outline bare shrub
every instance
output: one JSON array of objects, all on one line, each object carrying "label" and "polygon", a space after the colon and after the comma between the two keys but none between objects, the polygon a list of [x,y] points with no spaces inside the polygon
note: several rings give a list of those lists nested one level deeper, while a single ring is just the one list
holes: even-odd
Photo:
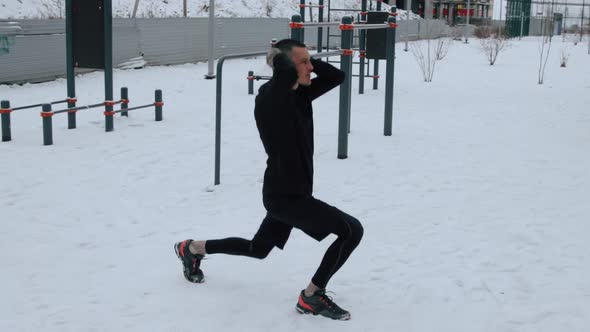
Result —
[{"label": "bare shrub", "polygon": [[566,67],[568,62],[569,57],[570,55],[568,45],[567,43],[563,43],[562,46],[560,56],[560,67]]},{"label": "bare shrub", "polygon": [[503,36],[499,34],[492,34],[486,38],[480,39],[480,43],[483,51],[490,65],[494,65],[496,61],[499,54],[503,51],[507,49],[510,45],[507,39]]},{"label": "bare shrub", "polygon": [[483,39],[488,38],[494,35],[500,35],[500,29],[499,27],[495,27],[488,25],[483,25],[481,26],[476,26],[474,30],[474,36],[479,39]]},{"label": "bare shrub", "polygon": [[454,40],[458,41],[462,40],[463,36],[463,31],[460,26],[455,26],[450,29],[450,37]]},{"label": "bare shrub", "polygon": [[441,60],[445,58],[448,53],[449,48],[451,41],[451,39],[442,37],[443,38],[438,38],[436,41],[435,50],[435,54],[436,60]]},{"label": "bare shrub", "polygon": [[433,77],[434,72],[437,59],[436,56],[436,48],[432,44],[430,38],[426,40],[420,40],[410,43],[410,49],[421,70],[424,82],[431,82]]}]

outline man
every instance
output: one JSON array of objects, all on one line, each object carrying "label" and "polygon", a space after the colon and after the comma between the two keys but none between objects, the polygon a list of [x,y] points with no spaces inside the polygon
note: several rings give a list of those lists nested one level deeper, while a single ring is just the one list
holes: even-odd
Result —
[{"label": "man", "polygon": [[[363,228],[357,219],[317,199],[312,196],[313,178],[313,153],[314,147],[313,132],[312,101],[342,83],[344,79],[344,73],[331,65],[311,58],[305,44],[291,39],[284,39],[275,44],[269,53],[267,61],[273,68],[273,78],[261,87],[256,98],[254,114],[261,139],[268,157],[263,186],[263,201],[267,214],[252,240],[232,237],[223,239],[202,241],[185,240],[175,244],[175,252],[183,264],[186,280],[197,283],[205,281],[199,265],[205,254],[219,253],[264,259],[275,246],[283,250],[293,226],[319,241],[331,234],[336,234],[337,238],[328,249],[310,283],[300,294],[296,308],[298,312],[322,315],[333,319],[350,320],[350,313],[336,305],[326,293],[326,287],[331,277],[336,273],[359,243],[363,234]],[[318,76],[311,80],[312,71]]]}]

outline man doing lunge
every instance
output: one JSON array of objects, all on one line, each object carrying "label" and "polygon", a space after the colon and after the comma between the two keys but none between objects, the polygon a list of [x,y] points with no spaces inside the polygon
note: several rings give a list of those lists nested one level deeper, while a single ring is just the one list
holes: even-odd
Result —
[{"label": "man doing lunge", "polygon": [[[267,213],[252,240],[234,237],[203,241],[185,240],[175,244],[175,252],[182,262],[186,279],[192,282],[199,283],[204,281],[204,275],[200,267],[201,261],[206,254],[225,254],[245,256],[264,259],[274,247],[283,249],[293,228],[298,228],[319,242],[332,233],[338,237],[329,247],[308,286],[300,293],[296,308],[300,313],[317,314],[339,320],[350,320],[350,313],[337,305],[326,293],[326,287],[330,279],[342,266],[359,243],[363,235],[363,227],[357,219],[313,197],[313,158],[314,146],[312,101],[341,84],[345,78],[344,73],[326,62],[311,58],[305,44],[291,39],[284,39],[275,44],[267,56],[267,61],[273,68],[272,80],[261,86],[255,101],[254,115],[262,143],[268,157],[263,186],[263,203]],[[311,79],[312,72],[317,75]]]}]

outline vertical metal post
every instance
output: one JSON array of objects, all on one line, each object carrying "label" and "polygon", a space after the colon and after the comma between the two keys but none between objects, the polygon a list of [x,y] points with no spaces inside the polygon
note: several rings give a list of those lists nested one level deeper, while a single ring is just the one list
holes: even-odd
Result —
[{"label": "vertical metal post", "polygon": [[302,20],[300,15],[293,15],[292,18],[290,26],[291,26],[291,39],[297,40],[298,41],[303,42],[303,29]]},{"label": "vertical metal post", "polygon": [[[379,71],[379,59],[374,59],[373,81],[373,90],[377,90],[378,89]],[[378,0],[377,3],[376,7],[376,11],[381,11],[382,9],[382,1]]]},{"label": "vertical metal post", "polygon": [[[411,8],[411,0],[405,0],[404,8],[406,11],[406,18],[405,27],[403,30],[405,35],[404,38],[405,40],[404,51],[407,52],[409,51],[409,20]],[[420,39],[419,35],[417,39]]]},{"label": "vertical metal post", "polygon": [[[301,21],[299,22],[305,22],[305,0],[300,0],[300,6],[299,4],[300,10],[300,15]],[[301,42],[304,42],[304,31],[305,30],[301,29],[300,34],[300,39],[297,39]]]},{"label": "vertical metal post", "polygon": [[54,114],[52,110],[51,104],[46,104],[42,105],[42,110],[41,114],[43,127],[43,144],[46,145],[52,145],[53,143],[52,130],[52,118]]},{"label": "vertical metal post", "polygon": [[337,159],[347,159],[348,141],[350,102],[351,80],[352,74],[350,69],[352,65],[352,36],[353,32],[352,25],[352,18],[348,16],[344,16],[341,21],[341,48],[344,52],[341,56],[341,70],[343,70],[345,74],[344,82],[340,85],[338,135],[338,150]]},{"label": "vertical metal post", "polygon": [[522,38],[522,33],[524,26],[524,12],[520,12],[520,33],[518,37],[518,40],[521,40]]},{"label": "vertical metal post", "polygon": [[470,21],[470,14],[471,0],[467,0],[467,10],[466,15],[465,34],[465,43],[468,43],[468,33]]},{"label": "vertical metal post", "polygon": [[[65,22],[66,26],[66,64],[67,86],[67,107],[70,108],[76,107],[75,77],[75,72],[73,54],[73,30],[72,21],[73,19],[72,0],[66,0],[65,4],[66,6],[65,12],[66,16]],[[68,112],[68,129],[76,129],[76,112]]]},{"label": "vertical metal post", "polygon": [[386,41],[386,75],[385,98],[384,127],[384,136],[392,136],[393,108],[394,80],[395,45],[395,36],[397,24],[396,23],[396,6],[391,6],[391,15],[388,19],[389,28],[387,28]]},{"label": "vertical metal post", "polygon": [[248,71],[248,78],[247,76],[248,84],[248,93],[249,95],[253,95],[254,91],[254,86],[253,82],[254,80],[254,76],[253,78],[254,72],[252,71]]},{"label": "vertical metal post", "polygon": [[[359,59],[359,94],[364,94],[365,69],[366,40],[366,30],[364,29],[359,31],[360,38],[359,45],[359,54],[360,52]],[[361,23],[367,23],[367,0],[362,0],[361,4],[361,8],[360,19]]]},{"label": "vertical metal post", "polygon": [[[322,27],[318,27],[317,34],[317,53],[322,52],[323,44],[322,46],[323,38],[323,29]],[[323,22],[323,20],[324,0],[319,0],[318,23],[319,22]]]},{"label": "vertical metal post", "polygon": [[120,93],[121,101],[122,99],[121,106],[121,116],[128,116],[128,112],[126,111],[125,111],[128,107],[128,88],[126,87],[121,87]]},{"label": "vertical metal post", "polygon": [[1,119],[2,137],[2,142],[11,141],[11,124],[10,113],[12,112],[10,108],[10,103],[6,100],[2,100],[0,103],[0,115]]},{"label": "vertical metal post", "polygon": [[113,99],[113,76],[112,53],[113,53],[112,46],[112,0],[104,0],[104,35],[105,51],[104,55],[105,63],[104,75],[105,93],[105,131],[110,132],[114,130],[113,111],[113,107],[112,103]]},{"label": "vertical metal post", "polygon": [[209,8],[208,31],[208,74],[204,76],[207,79],[211,79],[215,78],[214,68],[215,54],[215,40],[216,36],[215,32],[215,0],[209,0]]},{"label": "vertical metal post", "polygon": [[162,121],[163,117],[162,113],[163,107],[162,90],[158,89],[156,90],[155,91],[155,104],[154,102],[155,108],[155,121]]}]

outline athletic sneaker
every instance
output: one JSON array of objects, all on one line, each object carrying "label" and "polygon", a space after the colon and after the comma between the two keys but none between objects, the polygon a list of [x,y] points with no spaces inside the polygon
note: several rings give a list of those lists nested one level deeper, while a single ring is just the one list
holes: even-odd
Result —
[{"label": "athletic sneaker", "polygon": [[304,291],[301,292],[296,308],[297,311],[302,314],[307,314],[320,315],[337,320],[348,320],[352,317],[349,312],[341,308],[333,302],[331,297],[327,296],[325,289],[320,289],[311,296],[305,296]]},{"label": "athletic sneaker", "polygon": [[175,251],[177,256],[181,261],[183,265],[183,270],[185,278],[189,281],[195,283],[200,283],[204,282],[204,275],[200,267],[200,263],[204,256],[199,254],[192,254],[189,249],[189,245],[193,240],[188,239],[177,243],[174,246]]}]

